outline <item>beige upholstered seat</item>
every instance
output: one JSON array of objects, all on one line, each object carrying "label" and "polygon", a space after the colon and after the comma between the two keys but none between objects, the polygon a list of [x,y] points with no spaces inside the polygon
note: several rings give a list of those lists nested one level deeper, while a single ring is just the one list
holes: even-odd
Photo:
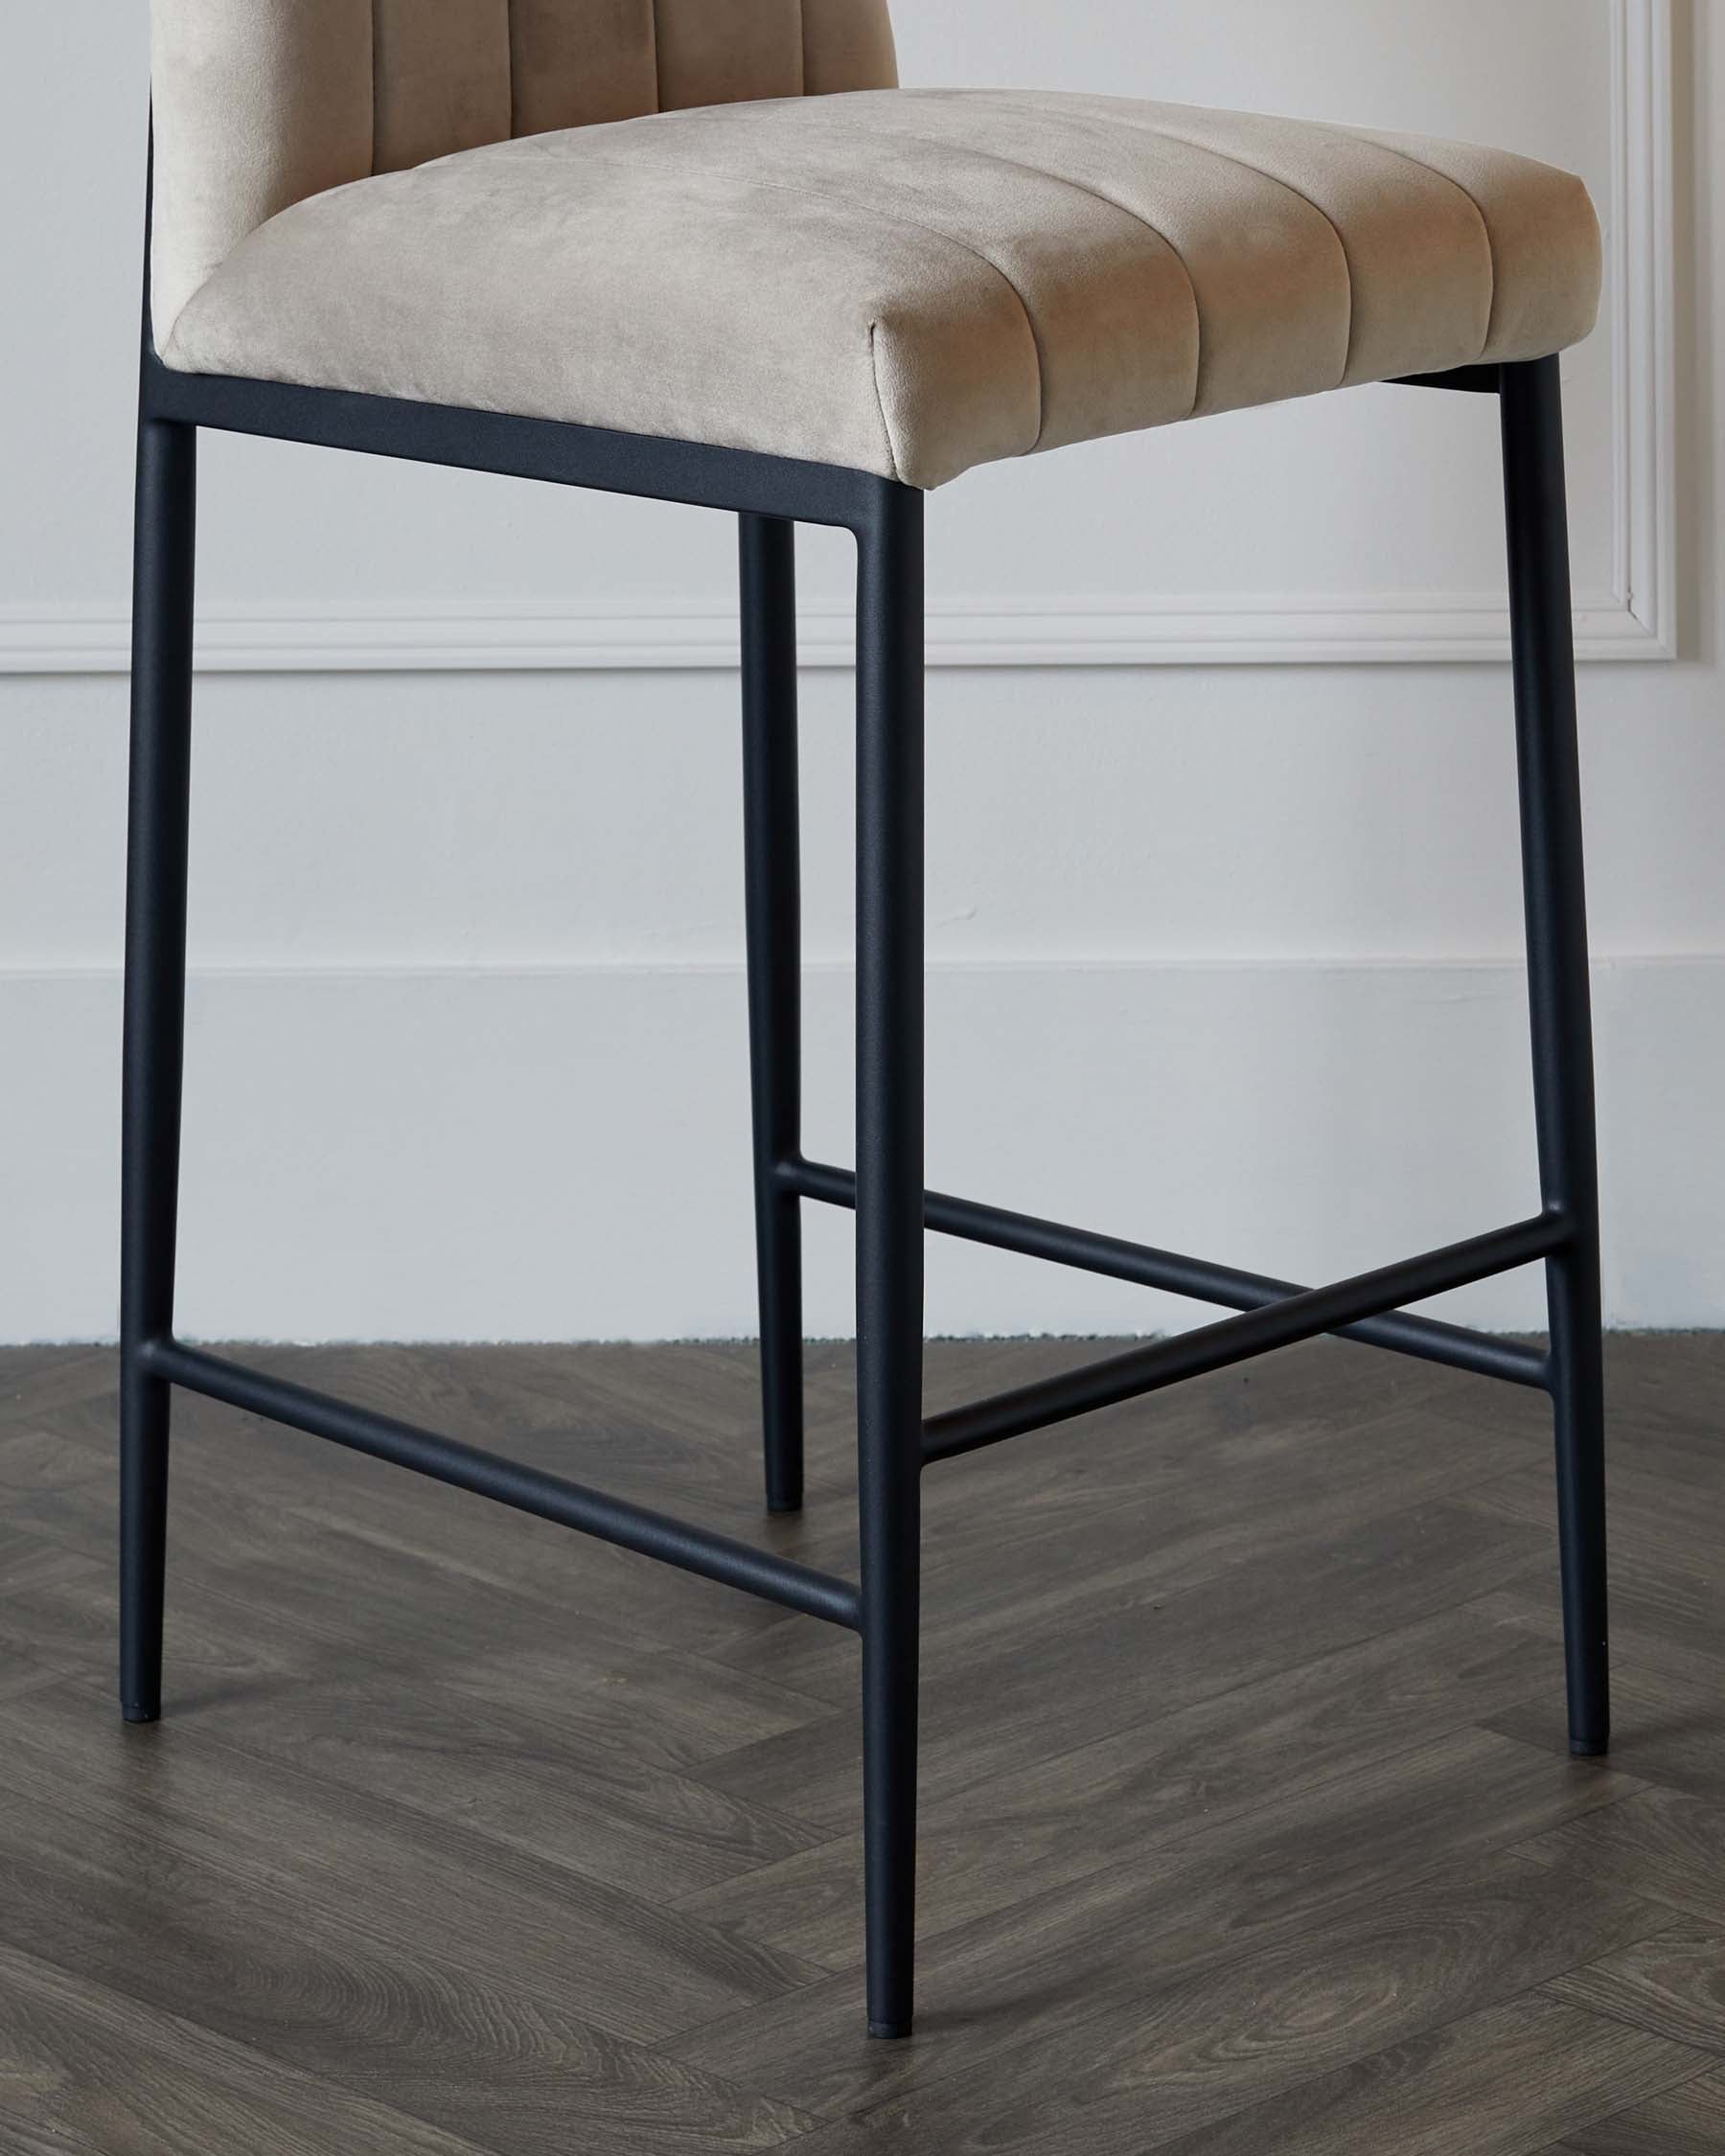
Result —
[{"label": "beige upholstered seat", "polygon": [[[157,257],[157,338],[167,364],[550,418],[836,463],[932,488],[979,462],[1392,376],[1545,356],[1583,337],[1595,322],[1600,281],[1598,225],[1579,180],[1511,154],[1421,138],[1103,97],[882,89],[701,105],[498,140],[311,193],[259,222],[205,270]],[[858,46],[874,0],[824,0],[848,28],[840,82],[891,75],[887,34]],[[385,156],[374,136],[361,170],[423,146],[409,126]],[[212,0],[157,0],[158,11],[196,11]],[[508,105],[468,133],[505,131]]]}]

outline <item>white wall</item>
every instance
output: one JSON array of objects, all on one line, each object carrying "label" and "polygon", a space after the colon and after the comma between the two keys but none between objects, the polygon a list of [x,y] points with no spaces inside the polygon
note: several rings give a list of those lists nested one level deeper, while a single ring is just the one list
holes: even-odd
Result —
[{"label": "white wall", "polygon": [[[1343,1273],[1496,1223],[1532,1203],[1506,669],[1495,461],[1488,403],[1375,389],[982,472],[933,500],[931,728],[931,1181],[1296,1277]],[[725,662],[732,534],[723,518],[212,438],[204,452],[206,672],[199,688],[182,1329],[201,1336],[643,1337],[751,1329],[735,689]],[[1720,686],[1717,132],[1725,111],[1721,25],[1692,0],[899,0],[907,80],[1044,80],[1497,138],[1584,171],[1606,212],[1618,282],[1607,329],[1568,365],[1612,1316],[1635,1324],[1725,1322],[1725,1174],[1714,1106],[1725,1041],[1725,700]],[[21,295],[0,354],[0,1340],[111,1333],[129,442],[143,131],[144,12],[76,1],[8,24],[0,133],[14,178],[0,229],[0,291]],[[840,667],[844,550],[817,535],[805,547],[811,1148],[846,1158],[849,679]],[[1184,1305],[943,1246],[932,1252],[932,1328],[1113,1330],[1184,1322]],[[847,1329],[848,1223],[811,1222],[811,1327]],[[1451,1299],[1479,1323],[1533,1322],[1534,1282],[1517,1277]],[[1675,338],[1656,336],[1660,289],[1674,291]]]}]

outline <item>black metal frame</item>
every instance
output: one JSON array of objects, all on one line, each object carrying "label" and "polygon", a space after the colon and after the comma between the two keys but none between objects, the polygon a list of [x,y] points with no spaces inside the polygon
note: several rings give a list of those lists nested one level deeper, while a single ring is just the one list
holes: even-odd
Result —
[{"label": "black metal frame", "polygon": [[[1608,1745],[1600,1315],[1590,1020],[1559,384],[1556,359],[1420,378],[1425,385],[1501,394],[1542,1212],[1534,1219],[1317,1291],[924,1190],[923,1162],[923,495],[863,472],[695,445],[332,391],[170,373],[155,357],[146,308],[139,434],[125,1032],[122,1348],[122,1705],[128,1722],[160,1715],[170,1400],[178,1386],[861,1633],[864,1734],[868,2027],[872,2036],[906,2036],[912,2019],[921,1477],[923,1467],[1323,1332],[1549,1391],[1554,1401],[1571,1736],[1577,1754]],[[748,968],[767,1499],[776,1512],[800,1506],[803,1470],[800,1204],[815,1200],[857,1212],[861,1584],[836,1579],[776,1555],[183,1345],[172,1335],[184,1002],[196,460],[199,428],[234,431],[720,509],[740,516]],[[856,1172],[808,1161],[801,1153],[794,526],[800,521],[846,528],[858,542]],[[928,1229],[1217,1303],[1241,1314],[1018,1391],[923,1420],[923,1236]],[[1408,1314],[1400,1305],[1537,1260],[1548,1268],[1550,1352]]]}]

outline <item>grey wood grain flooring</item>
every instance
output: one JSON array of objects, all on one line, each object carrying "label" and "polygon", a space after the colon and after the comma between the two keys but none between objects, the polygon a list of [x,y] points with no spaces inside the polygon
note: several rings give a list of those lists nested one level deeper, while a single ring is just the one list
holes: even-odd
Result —
[{"label": "grey wood grain flooring", "polygon": [[[115,1363],[105,1351],[0,1352],[0,2156],[672,2155],[784,2148],[807,2156],[1690,2156],[1725,2147],[1725,1336],[1620,1337],[1610,1343],[1619,1742],[1608,1763],[1567,1755],[1546,1405],[1535,1397],[1325,1342],[932,1472],[927,1481],[920,2027],[908,2046],[862,2037],[857,1646],[849,1637],[218,1408],[182,1397],[174,1438],[167,1719],[128,1731],[112,1707]],[[856,1568],[851,1358],[812,1350],[810,1503],[797,1520],[761,1517],[750,1347],[255,1350],[284,1373],[840,1571]],[[934,1343],[932,1404],[1024,1382],[1098,1352],[1096,1342]]]}]

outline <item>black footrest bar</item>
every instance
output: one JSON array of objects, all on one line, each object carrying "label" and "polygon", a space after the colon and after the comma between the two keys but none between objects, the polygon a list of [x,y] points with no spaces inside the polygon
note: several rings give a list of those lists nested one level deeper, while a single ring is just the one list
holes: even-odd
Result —
[{"label": "black footrest bar", "polygon": [[952,1457],[1170,1386],[1357,1321],[1364,1317],[1505,1272],[1547,1256],[1571,1243],[1574,1233],[1565,1218],[1553,1212],[1214,1324],[932,1418],[925,1426],[925,1460]]},{"label": "black footrest bar", "polygon": [[584,1533],[851,1630],[860,1626],[860,1594],[850,1583],[693,1525],[192,1348],[170,1341],[152,1342],[141,1352],[150,1372],[180,1387]]},{"label": "black footrest bar", "polygon": [[[925,1198],[925,1220],[929,1230],[1235,1310],[1253,1312],[1311,1292],[1303,1286],[932,1191]],[[1333,1329],[1341,1338],[1535,1388],[1546,1388],[1549,1367],[1543,1351],[1447,1322],[1396,1311]],[[857,1181],[849,1170],[799,1160],[780,1169],[784,1184],[808,1199],[855,1209]]]}]

